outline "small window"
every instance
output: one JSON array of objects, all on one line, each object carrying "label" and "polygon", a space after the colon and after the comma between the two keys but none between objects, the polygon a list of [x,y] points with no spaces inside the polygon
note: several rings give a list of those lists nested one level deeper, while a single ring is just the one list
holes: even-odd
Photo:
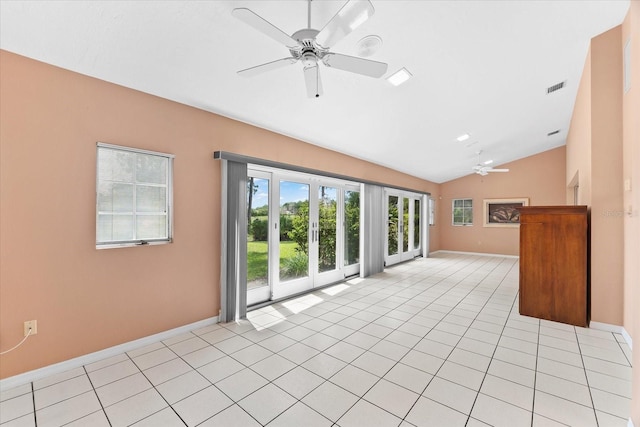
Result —
[{"label": "small window", "polygon": [[452,217],[452,221],[453,225],[458,225],[463,226],[468,225],[472,225],[473,221],[473,210],[472,199],[453,199],[452,210],[453,212]]},{"label": "small window", "polygon": [[429,197],[428,202],[428,207],[429,211],[428,220],[428,224],[431,226],[435,225],[435,199]]},{"label": "small window", "polygon": [[133,149],[99,143],[97,149],[96,247],[124,246],[136,244],[141,245],[152,243],[170,242],[172,237],[171,223],[172,191],[172,177],[173,155]]}]

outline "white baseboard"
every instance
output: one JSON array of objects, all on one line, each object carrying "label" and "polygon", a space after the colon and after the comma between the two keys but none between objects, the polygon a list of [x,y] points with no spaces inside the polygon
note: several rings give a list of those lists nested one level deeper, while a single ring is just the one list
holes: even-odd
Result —
[{"label": "white baseboard", "polygon": [[436,251],[430,252],[429,255],[431,255],[441,253],[461,254],[468,255],[482,256],[499,257],[503,257],[508,258],[519,259],[519,256],[515,255],[495,254],[490,253],[468,252],[460,251],[442,250],[438,250]]},{"label": "white baseboard", "polygon": [[73,369],[130,351],[161,341],[171,338],[190,331],[198,329],[218,323],[218,317],[216,316],[166,331],[98,351],[34,370],[0,380],[0,389],[2,391],[29,383],[36,380]]},{"label": "white baseboard", "polygon": [[632,339],[630,335],[623,326],[609,324],[600,322],[590,321],[589,326],[590,328],[603,331],[621,334],[631,349],[632,347]]},{"label": "white baseboard", "polygon": [[632,338],[628,332],[623,327],[623,329],[622,333],[623,337],[629,346],[632,351],[633,349],[632,342]]}]

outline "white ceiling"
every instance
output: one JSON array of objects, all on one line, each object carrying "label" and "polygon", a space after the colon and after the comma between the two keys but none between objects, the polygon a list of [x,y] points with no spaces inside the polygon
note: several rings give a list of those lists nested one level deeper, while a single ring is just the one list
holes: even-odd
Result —
[{"label": "white ceiling", "polygon": [[[307,26],[307,0],[271,1],[0,1],[0,48],[121,85],[210,111],[439,183],[472,173],[479,149],[483,150],[483,160],[494,159],[494,166],[564,145],[590,38],[622,23],[630,0],[427,1],[371,0],[376,11],[373,17],[331,48],[333,52],[357,56],[357,41],[372,33],[383,38],[383,46],[370,59],[389,63],[388,75],[405,66],[414,78],[397,88],[386,81],[320,66],[324,95],[319,98],[307,98],[301,63],[250,78],[239,77],[235,71],[288,56],[288,49],[231,16],[234,7],[247,7],[289,34]],[[345,1],[316,0],[312,1],[312,28],[321,29]],[[545,88],[566,80],[566,88],[547,96]],[[470,133],[469,141],[456,142],[457,135]],[[546,134],[559,128],[560,133],[549,138]]]}]

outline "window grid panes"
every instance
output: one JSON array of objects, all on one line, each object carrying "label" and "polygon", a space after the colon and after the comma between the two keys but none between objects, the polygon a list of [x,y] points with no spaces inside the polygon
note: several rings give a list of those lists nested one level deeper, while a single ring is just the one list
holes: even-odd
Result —
[{"label": "window grid panes", "polygon": [[99,144],[97,151],[97,200],[96,245],[139,243],[151,241],[170,241],[171,237],[170,217],[171,181],[171,169],[173,156],[164,154]]},{"label": "window grid panes", "polygon": [[454,199],[452,203],[452,225],[472,225],[473,221],[473,206],[472,199]]}]

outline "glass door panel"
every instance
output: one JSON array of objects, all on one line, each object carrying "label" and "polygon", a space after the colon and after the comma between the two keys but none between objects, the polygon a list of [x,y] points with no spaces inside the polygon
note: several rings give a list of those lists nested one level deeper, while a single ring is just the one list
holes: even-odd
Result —
[{"label": "glass door panel", "polygon": [[279,277],[281,282],[309,276],[309,185],[304,183],[285,181],[280,181],[279,235],[279,266],[280,272]]},{"label": "glass door panel", "polygon": [[345,278],[359,273],[360,267],[360,192],[352,189],[345,189],[342,206],[342,235],[341,233],[342,242],[338,244],[342,244],[343,274]]},{"label": "glass door panel", "polygon": [[387,238],[388,248],[387,255],[390,256],[398,254],[398,247],[399,223],[398,200],[399,200],[398,196],[389,195],[388,198],[388,240]]},{"label": "glass door panel", "polygon": [[402,251],[406,253],[409,249],[409,199],[403,196],[402,201],[403,206],[402,215],[401,226],[400,226],[402,234]]},{"label": "glass door panel", "polygon": [[360,193],[356,191],[345,191],[345,198],[344,210],[345,214],[344,227],[344,264],[347,266],[359,263],[360,253]]},{"label": "glass door panel", "polygon": [[249,305],[269,300],[270,296],[269,248],[270,198],[270,180],[268,174],[256,174],[248,176],[247,189],[247,287],[247,304]]},{"label": "glass door panel", "polygon": [[312,240],[316,240],[318,244],[318,272],[322,273],[328,271],[335,270],[337,266],[336,262],[337,236],[337,197],[338,193],[337,189],[320,185],[318,188],[318,219],[318,231]]},{"label": "glass door panel", "polygon": [[269,264],[268,260],[269,214],[269,205],[268,201],[269,187],[269,180],[259,178],[249,177],[248,186],[248,210],[247,214],[248,222],[247,251],[247,288],[250,289],[262,286],[268,286],[268,268]]}]

